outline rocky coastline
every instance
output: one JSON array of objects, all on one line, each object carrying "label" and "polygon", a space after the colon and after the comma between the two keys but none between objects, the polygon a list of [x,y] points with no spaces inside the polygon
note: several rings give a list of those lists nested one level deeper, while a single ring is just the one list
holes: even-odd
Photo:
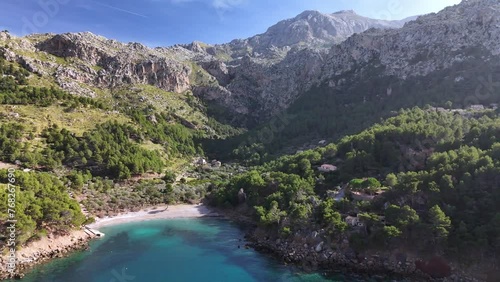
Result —
[{"label": "rocky coastline", "polygon": [[[263,236],[259,231],[247,233],[246,239],[250,242],[247,246],[252,248],[259,252],[269,254],[287,264],[292,264],[297,266],[306,272],[317,271],[352,273],[358,274],[362,276],[368,275],[371,279],[376,279],[376,281],[382,281],[388,277],[398,279],[410,279],[410,281],[460,281],[469,282],[484,281],[474,277],[470,274],[456,268],[450,270],[446,277],[439,277],[439,271],[432,269],[430,273],[426,273],[419,269],[419,265],[440,265],[438,264],[448,265],[441,259],[432,258],[426,261],[416,257],[408,255],[403,252],[395,251],[383,251],[375,253],[357,253],[348,247],[344,250],[341,249],[349,244],[345,239],[341,244],[340,248],[332,248],[330,244],[320,240],[311,240],[311,236],[305,236],[298,235],[291,239],[274,238],[270,236]],[[318,232],[312,231],[312,236],[318,236]]]},{"label": "rocky coastline", "polygon": [[[284,239],[279,236],[274,236],[263,233],[258,228],[246,234],[245,239],[249,242],[246,247],[252,248],[259,252],[271,255],[285,264],[292,264],[307,272],[346,273],[352,273],[378,281],[385,281],[389,278],[404,281],[435,281],[450,282],[454,281],[471,282],[488,281],[479,270],[465,269],[438,256],[423,258],[407,253],[402,250],[369,251],[361,253],[353,251],[349,246],[348,239],[343,239],[341,243],[328,242],[322,239],[317,231],[313,231],[308,235],[300,234]],[[332,245],[338,245],[338,247],[333,248]]]},{"label": "rocky coastline", "polygon": [[369,250],[361,253],[353,250],[347,237],[335,240],[331,240],[325,230],[304,229],[285,236],[269,229],[259,227],[253,219],[244,215],[243,211],[216,210],[221,213],[244,229],[245,233],[246,247],[271,256],[285,264],[291,264],[307,272],[346,273],[353,273],[362,277],[366,276],[377,281],[385,281],[389,278],[404,281],[433,281],[451,282],[453,281],[470,282],[486,281],[486,279],[480,276],[482,270],[478,269],[472,270],[472,268],[466,269],[438,256],[422,257],[402,249],[387,250],[383,249],[377,251]]},{"label": "rocky coastline", "polygon": [[90,240],[94,239],[95,235],[87,233],[82,230],[75,230],[66,235],[56,237],[50,236],[31,243],[16,252],[16,264],[15,271],[11,273],[7,268],[8,257],[5,255],[0,256],[0,280],[11,279],[20,279],[24,277],[25,273],[37,265],[46,262],[55,258],[61,258],[75,251],[86,249]]},{"label": "rocky coastline", "polygon": [[[347,239],[343,239],[334,242],[327,240],[323,230],[315,231],[300,231],[288,236],[283,236],[257,226],[250,218],[234,212],[215,209],[214,211],[244,228],[246,232],[245,238],[247,242],[246,247],[271,256],[286,264],[294,265],[307,272],[317,271],[359,274],[362,277],[367,276],[378,281],[383,281],[388,278],[415,281],[438,281],[449,282],[453,281],[474,282],[484,281],[458,267],[450,266],[441,260],[425,260],[400,250],[358,253],[352,250]],[[0,280],[9,279],[21,279],[24,274],[35,266],[55,258],[61,258],[75,251],[86,249],[90,240],[96,238],[82,230],[78,230],[66,235],[55,238],[50,236],[31,243],[17,253],[17,264],[15,273],[9,273],[6,268],[7,256],[0,256]],[[426,273],[420,270],[419,264],[445,264],[450,267],[448,275],[442,277],[436,277],[436,273]]]}]

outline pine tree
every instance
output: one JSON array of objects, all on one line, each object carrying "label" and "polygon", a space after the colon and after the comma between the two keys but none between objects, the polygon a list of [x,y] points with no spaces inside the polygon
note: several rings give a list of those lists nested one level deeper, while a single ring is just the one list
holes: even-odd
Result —
[{"label": "pine tree", "polygon": [[449,231],[451,227],[451,221],[449,217],[444,213],[438,205],[434,205],[436,206],[431,207],[428,213],[429,219],[434,236],[438,239],[445,239],[448,237]]}]

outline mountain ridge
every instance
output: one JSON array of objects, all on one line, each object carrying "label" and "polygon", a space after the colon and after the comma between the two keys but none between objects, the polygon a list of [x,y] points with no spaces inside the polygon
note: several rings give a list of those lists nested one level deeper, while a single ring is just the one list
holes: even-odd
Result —
[{"label": "mountain ridge", "polygon": [[[6,34],[2,35],[3,40],[11,44],[8,59],[18,62],[41,75],[52,76],[63,89],[73,94],[94,97],[98,96],[92,88],[97,87],[113,88],[125,84],[148,84],[165,90],[179,93],[192,92],[216,108],[223,108],[226,116],[243,115],[223,120],[236,124],[255,125],[263,120],[254,114],[255,108],[262,108],[267,117],[285,108],[296,95],[289,99],[287,94],[282,98],[274,94],[280,92],[284,93],[304,91],[311,86],[307,81],[318,75],[323,58],[330,46],[344,40],[354,32],[360,32],[372,27],[400,27],[402,22],[394,23],[387,21],[369,19],[350,12],[341,11],[335,14],[325,14],[318,12],[305,11],[294,18],[282,21],[269,28],[267,32],[244,40],[234,40],[230,43],[219,45],[210,45],[199,42],[184,45],[150,48],[135,42],[123,43],[87,32],[74,33],[33,35],[17,38]],[[36,58],[41,51],[56,57],[47,62]],[[287,31],[280,39],[275,36],[283,30]],[[290,68],[298,71],[289,77]],[[16,39],[6,41],[7,37]],[[296,83],[304,80],[303,85]]]},{"label": "mountain ridge", "polygon": [[[478,281],[497,281],[500,221],[498,210],[500,163],[500,47],[500,4],[498,0],[466,1],[437,13],[419,17],[398,29],[369,27],[350,10],[328,15],[308,10],[285,24],[270,27],[290,36],[248,39],[237,44],[210,45],[200,42],[151,49],[139,43],[123,43],[90,33],[38,34],[19,38],[0,31],[0,148],[0,166],[17,169],[19,220],[19,244],[93,221],[88,215],[103,217],[139,207],[186,202],[211,204],[247,220],[258,250],[267,247],[288,263],[330,269],[349,266],[364,273],[397,273],[411,279],[414,274],[426,280],[448,277],[446,281]],[[339,17],[358,19],[346,29],[351,35],[345,39],[326,28]],[[7,170],[0,170],[0,178],[10,182]],[[7,198],[7,190],[0,188],[0,198]],[[357,26],[366,31],[355,33]],[[6,273],[0,266],[0,277]],[[335,24],[341,30],[346,25]]]},{"label": "mountain ridge", "polygon": [[312,10],[307,10],[292,18],[283,20],[268,28],[264,33],[256,35],[246,39],[235,39],[228,44],[240,44],[245,43],[258,50],[262,50],[274,46],[278,48],[288,47],[292,47],[303,42],[308,42],[315,47],[322,47],[322,44],[338,43],[355,33],[362,32],[370,28],[400,28],[407,20],[396,21],[392,21],[372,19],[358,15],[353,11],[339,11],[331,14],[327,14]]},{"label": "mountain ridge", "polygon": [[[421,16],[413,21],[386,21],[369,19],[348,11],[326,14],[315,11],[305,11],[293,18],[281,21],[262,34],[220,45],[210,45],[199,42],[168,47],[149,48],[139,43],[122,43],[89,33],[79,33],[55,35],[34,35],[10,41],[11,49],[20,50],[19,54],[8,56],[11,60],[17,60],[30,69],[40,71],[41,75],[53,76],[60,86],[71,93],[92,97],[97,95],[92,88],[99,87],[111,88],[129,84],[149,84],[164,90],[180,93],[191,92],[206,103],[210,112],[222,121],[240,126],[253,127],[286,109],[313,86],[328,84],[335,90],[341,85],[352,84],[371,67],[383,68],[382,76],[394,76],[404,80],[409,76],[421,77],[440,69],[449,69],[464,60],[472,58],[472,53],[484,47],[489,56],[496,56],[500,52],[497,13],[498,5],[496,1],[485,0],[481,1],[466,1],[437,13]],[[25,49],[35,54],[42,52],[55,56],[50,63],[26,55]],[[349,78],[343,76],[351,72],[359,73]],[[62,64],[58,64],[61,60],[67,60]],[[16,53],[8,50],[6,54]],[[48,72],[43,69],[55,69]]]}]

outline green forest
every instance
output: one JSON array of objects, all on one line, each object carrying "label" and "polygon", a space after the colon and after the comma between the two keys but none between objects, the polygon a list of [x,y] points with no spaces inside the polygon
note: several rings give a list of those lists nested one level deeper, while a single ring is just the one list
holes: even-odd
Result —
[{"label": "green forest", "polygon": [[[466,65],[479,74],[488,71],[496,77],[500,72],[487,65],[467,65],[466,61],[452,69],[422,77],[402,81],[389,77],[378,78],[380,70],[372,69],[371,75],[350,88],[333,90],[325,86],[311,89],[282,114],[247,132],[219,122],[211,116],[204,122],[188,117],[203,107],[191,95],[181,104],[178,97],[171,98],[172,105],[162,106],[140,103],[134,92],[121,89],[111,91],[96,99],[71,95],[54,85],[47,87],[32,86],[29,81],[37,75],[15,63],[7,62],[0,53],[0,105],[8,107],[33,106],[60,110],[66,114],[78,110],[85,114],[92,109],[108,117],[114,111],[120,119],[103,120],[77,131],[54,123],[47,119],[40,125],[18,114],[17,118],[4,114],[0,116],[0,160],[3,165],[16,167],[16,212],[20,244],[53,233],[63,233],[93,220],[82,215],[80,203],[93,215],[106,216],[118,212],[169,203],[206,201],[215,207],[240,212],[268,232],[287,239],[299,229],[326,229],[333,242],[346,238],[355,250],[407,248],[419,253],[439,253],[467,263],[476,258],[491,258],[500,252],[500,118],[498,109],[470,110],[467,96],[474,91],[473,86],[456,84],[453,79]],[[2,186],[0,193],[0,218],[7,218],[8,191]],[[222,160],[218,168],[193,163],[197,157]],[[335,165],[335,171],[322,172],[317,168],[324,164]],[[498,95],[490,95],[482,104],[498,103]],[[0,183],[7,183],[7,169],[0,171]],[[362,226],[353,226],[346,221],[348,217],[358,219]],[[155,92],[158,97],[173,93]],[[329,140],[320,146],[315,140]],[[76,202],[74,194],[85,197]],[[304,143],[315,149],[301,148]],[[181,117],[174,110],[184,111]],[[392,97],[387,96],[389,84]],[[6,234],[2,224],[0,234]]]},{"label": "green forest", "polygon": [[[246,195],[247,214],[270,230],[284,236],[308,225],[311,231],[318,227],[328,229],[333,239],[348,235],[352,245],[359,250],[392,247],[404,245],[419,252],[442,253],[465,260],[472,257],[493,256],[500,251],[500,211],[497,204],[500,200],[500,119],[494,111],[460,113],[445,110],[413,108],[409,110],[401,110],[398,115],[375,125],[357,134],[344,137],[334,144],[292,155],[284,156],[256,167],[250,171],[226,181],[214,183],[210,197],[212,204],[222,207],[236,207],[242,204],[237,192],[243,187]],[[345,216],[357,216],[364,226],[362,230],[348,226],[344,220]],[[356,201],[352,194],[359,191],[373,196],[376,191],[381,193],[370,201]],[[336,187],[346,187],[346,196],[339,200],[328,196],[329,189],[335,191]],[[320,173],[316,168],[325,162],[338,166],[337,172]]]},{"label": "green forest", "polygon": [[[20,117],[13,118],[9,115],[0,116],[0,161],[9,164],[17,166],[15,174],[17,182],[16,199],[16,214],[18,221],[18,246],[26,242],[51,233],[64,233],[71,229],[80,227],[86,219],[82,214],[78,202],[69,196],[75,194],[97,197],[83,201],[89,209],[101,215],[127,209],[134,209],[138,206],[180,201],[198,197],[195,191],[188,197],[185,186],[181,189],[173,189],[171,180],[168,188],[164,180],[159,179],[135,182],[130,179],[150,173],[161,175],[167,167],[167,162],[183,161],[203,152],[194,140],[202,137],[197,130],[184,126],[172,116],[147,106],[140,108],[133,108],[122,106],[117,109],[124,111],[121,120],[128,120],[128,122],[114,120],[98,123],[78,134],[69,129],[50,122],[43,124],[43,129],[37,129],[35,124]],[[98,99],[76,96],[54,87],[39,87],[30,85],[29,79],[36,75],[17,64],[6,62],[0,53],[0,104],[9,105],[14,111],[17,106],[58,107],[63,109],[62,113],[71,112],[76,109],[84,112],[89,108],[108,112],[109,108],[106,103]],[[6,218],[7,193],[2,184],[0,197],[1,219]],[[7,170],[0,170],[0,183],[7,183]],[[3,228],[1,234],[6,234]]]},{"label": "green forest", "polygon": [[[15,214],[17,237],[18,244],[23,243],[29,239],[36,239],[51,233],[63,233],[74,228],[80,227],[86,220],[78,203],[68,195],[66,186],[60,179],[48,173],[31,173],[15,172]],[[2,206],[0,213],[0,218],[7,218],[7,208],[3,205],[8,202],[8,192],[6,184],[1,184],[0,195],[0,199]],[[8,174],[7,170],[0,170],[0,179],[1,183],[8,183]],[[0,234],[8,234],[5,231],[6,225],[2,224]]]}]

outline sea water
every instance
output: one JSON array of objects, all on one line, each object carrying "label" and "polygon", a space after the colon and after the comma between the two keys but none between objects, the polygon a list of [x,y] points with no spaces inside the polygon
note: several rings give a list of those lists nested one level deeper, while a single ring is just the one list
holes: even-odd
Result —
[{"label": "sea water", "polygon": [[36,267],[21,280],[28,282],[193,282],[228,282],[305,281],[309,282],[332,281],[361,281],[350,276],[344,275],[327,276],[320,273],[303,273],[290,266],[286,266],[267,256],[245,247],[244,234],[239,228],[227,220],[211,218],[199,218],[195,219],[179,219],[138,222],[100,228],[106,237],[91,241],[89,250],[74,253],[68,257],[54,260],[48,263]]}]

